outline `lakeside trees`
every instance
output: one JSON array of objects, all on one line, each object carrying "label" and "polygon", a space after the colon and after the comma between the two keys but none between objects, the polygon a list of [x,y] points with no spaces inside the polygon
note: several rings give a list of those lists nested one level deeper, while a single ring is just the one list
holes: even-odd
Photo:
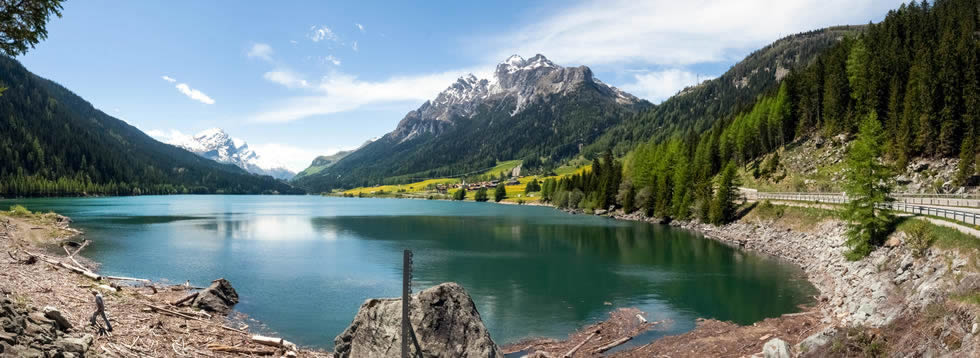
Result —
[{"label": "lakeside trees", "polygon": [[853,260],[863,258],[871,252],[873,247],[882,243],[887,233],[887,227],[891,221],[889,211],[879,206],[889,201],[893,171],[882,162],[884,135],[883,128],[873,112],[861,123],[857,139],[852,143],[847,155],[847,172],[845,186],[847,196],[849,200],[842,213],[842,217],[848,221],[847,242],[851,250],[845,254],[847,258]]},{"label": "lakeside trees", "polygon": [[[749,169],[758,177],[774,175],[779,166],[778,149],[798,139],[816,135],[826,136],[863,131],[862,137],[874,136],[878,148],[859,150],[853,155],[865,158],[862,165],[869,167],[868,155],[881,154],[868,180],[885,180],[889,165],[903,169],[911,158],[926,156],[960,157],[959,183],[977,174],[977,151],[976,134],[980,119],[980,63],[976,33],[978,5],[976,0],[941,0],[934,5],[913,2],[889,13],[881,23],[867,25],[859,35],[847,37],[818,56],[809,66],[789,73],[776,88],[733,116],[716,120],[708,127],[665,126],[664,131],[633,149],[623,159],[621,172],[614,168],[617,164],[608,150],[593,160],[592,170],[542,184],[542,197],[560,207],[593,210],[616,205],[629,212],[635,209],[653,216],[723,222],[731,219],[738,167]],[[866,204],[861,212],[855,214],[854,221],[868,226],[861,230],[873,246],[883,222],[878,212],[868,213]],[[873,187],[864,193],[879,203],[882,188]],[[869,122],[877,123],[880,133],[875,133]],[[621,173],[616,179],[609,173]],[[859,196],[861,191],[847,190]]]},{"label": "lakeside trees", "polygon": [[506,198],[507,196],[505,185],[502,183],[495,188],[494,196],[494,200],[495,202],[499,202]]}]

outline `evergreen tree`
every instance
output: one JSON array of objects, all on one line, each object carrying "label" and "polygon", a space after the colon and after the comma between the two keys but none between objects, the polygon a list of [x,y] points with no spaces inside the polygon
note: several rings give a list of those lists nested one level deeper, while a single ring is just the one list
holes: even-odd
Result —
[{"label": "evergreen tree", "polygon": [[494,200],[495,202],[499,202],[506,198],[507,196],[506,189],[504,183],[500,183],[498,186],[497,184],[494,195]]},{"label": "evergreen tree", "polygon": [[476,191],[476,192],[474,196],[474,200],[478,202],[485,202],[489,200],[488,191],[486,188],[481,188]]},{"label": "evergreen tree", "polygon": [[855,260],[867,256],[872,250],[873,246],[883,242],[890,219],[890,214],[879,206],[889,201],[891,187],[892,171],[882,162],[883,144],[884,137],[882,127],[873,111],[861,124],[857,138],[851,145],[847,155],[847,174],[845,184],[846,194],[849,200],[842,212],[842,217],[848,221],[847,241],[850,251],[846,253],[848,259]]},{"label": "evergreen tree", "polygon": [[453,200],[455,200],[460,201],[465,200],[466,194],[466,190],[465,188],[461,188],[453,193]]},{"label": "evergreen tree", "polygon": [[708,217],[711,223],[718,225],[726,223],[734,219],[737,207],[737,201],[739,197],[738,187],[740,184],[737,175],[737,168],[733,162],[729,162],[724,168],[718,177],[717,191],[711,204]]},{"label": "evergreen tree", "polygon": [[958,164],[957,173],[955,180],[956,185],[962,186],[967,184],[967,180],[975,174],[976,170],[975,164],[976,154],[976,135],[975,128],[971,128],[967,133],[960,149],[960,160]]}]

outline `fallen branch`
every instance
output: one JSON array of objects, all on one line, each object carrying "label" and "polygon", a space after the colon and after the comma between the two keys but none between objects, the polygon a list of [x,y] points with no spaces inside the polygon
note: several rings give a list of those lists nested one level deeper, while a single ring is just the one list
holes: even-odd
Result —
[{"label": "fallen branch", "polygon": [[598,354],[607,351],[628,341],[633,338],[631,336],[627,336],[622,338],[621,338],[601,347],[600,347],[593,351],[593,354]]},{"label": "fallen branch", "polygon": [[284,347],[296,350],[296,345],[292,343],[281,338],[261,336],[262,335],[252,335],[251,340],[256,343],[269,346],[278,347]]},{"label": "fallen branch", "polygon": [[135,281],[139,282],[150,283],[151,281],[147,279],[136,278],[117,276],[103,276],[103,278],[111,280],[128,281]]},{"label": "fallen branch", "polygon": [[180,312],[174,311],[161,307],[153,305],[147,303],[143,303],[144,305],[149,307],[155,310],[182,318],[200,321],[208,321],[203,319],[186,314]]},{"label": "fallen branch", "polygon": [[193,299],[197,297],[199,294],[199,292],[194,292],[192,293],[187,295],[177,300],[172,303],[173,306],[179,306],[183,303]]},{"label": "fallen branch", "polygon": [[88,246],[88,244],[92,241],[85,239],[81,244],[75,251],[70,254],[70,256],[74,256],[78,254],[81,250]]},{"label": "fallen branch", "polygon": [[39,254],[35,254],[22,250],[21,251],[30,256],[34,256],[51,265],[64,268],[76,273],[81,274],[94,280],[98,281],[102,279],[102,276],[88,270],[68,265],[60,261],[49,258],[44,255]]},{"label": "fallen branch", "polygon": [[236,353],[258,355],[274,355],[275,351],[256,349],[252,349],[240,347],[230,346],[215,343],[207,344],[207,349],[218,352]]},{"label": "fallen branch", "polygon": [[599,333],[599,330],[597,330],[592,333],[584,340],[574,347],[569,351],[562,356],[566,358],[570,357],[584,345],[588,342],[595,336]]},{"label": "fallen branch", "polygon": [[231,331],[247,335],[250,333],[247,331],[230,327],[223,325],[219,327],[220,328]]},{"label": "fallen branch", "polygon": [[62,247],[66,253],[68,258],[78,267],[87,270],[89,269],[84,265],[79,262],[74,258],[72,253],[70,252],[66,246],[62,246]]}]

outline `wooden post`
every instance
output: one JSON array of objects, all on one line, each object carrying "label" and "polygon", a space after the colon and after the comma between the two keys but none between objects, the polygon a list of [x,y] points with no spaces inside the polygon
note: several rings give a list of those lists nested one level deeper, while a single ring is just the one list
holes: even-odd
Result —
[{"label": "wooden post", "polygon": [[402,304],[402,318],[401,357],[404,358],[409,358],[409,343],[411,326],[409,312],[411,295],[412,261],[412,251],[405,249],[403,255],[403,281]]}]

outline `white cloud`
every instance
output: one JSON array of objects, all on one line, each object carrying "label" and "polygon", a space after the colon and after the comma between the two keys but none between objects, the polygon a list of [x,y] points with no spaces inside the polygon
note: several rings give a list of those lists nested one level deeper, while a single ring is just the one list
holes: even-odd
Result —
[{"label": "white cloud", "polygon": [[191,87],[185,83],[180,83],[176,85],[177,90],[190,98],[205,104],[214,104],[215,102],[212,98],[200,91]]},{"label": "white cloud", "polygon": [[890,9],[897,7],[903,0],[747,0],[743,1],[715,0],[684,1],[666,0],[637,1],[633,0],[588,0],[576,6],[570,6],[539,22],[525,26],[505,35],[472,41],[475,52],[484,52],[488,45],[494,50],[493,57],[499,59],[515,53],[541,53],[560,63],[577,63],[595,66],[607,64],[642,63],[673,67],[704,62],[730,61],[783,36],[833,25],[866,23],[871,19],[880,18]]},{"label": "white cloud", "polygon": [[689,86],[697,84],[701,81],[710,79],[709,77],[679,69],[669,69],[664,71],[640,73],[634,74],[635,82],[620,86],[620,88],[637,96],[651,101],[657,104],[675,94],[682,89]]},{"label": "white cloud", "polygon": [[331,29],[326,26],[321,25],[319,26],[314,25],[310,28],[310,32],[307,36],[314,42],[319,42],[325,40],[340,42],[339,38]]},{"label": "white cloud", "polygon": [[330,155],[346,148],[313,149],[302,148],[285,144],[277,143],[263,143],[265,144],[254,145],[250,144],[250,147],[259,155],[260,159],[258,165],[268,168],[283,167],[297,173],[308,167],[315,158],[321,155]]},{"label": "white cloud", "polygon": [[176,82],[176,79],[172,78],[168,76],[164,75],[165,76],[161,76],[162,79],[168,82],[172,83]]},{"label": "white cloud", "polygon": [[355,25],[361,32],[365,32],[365,28],[362,24],[358,23],[355,24]]},{"label": "white cloud", "polygon": [[357,40],[352,42],[352,47],[353,51],[357,52],[359,49]]},{"label": "white cloud", "polygon": [[174,129],[166,130],[153,129],[153,130],[144,131],[146,134],[159,141],[165,143],[176,145],[183,143],[189,143],[193,142],[193,135],[186,134]]},{"label": "white cloud", "polygon": [[333,64],[334,65],[339,66],[341,65],[341,61],[339,59],[332,55],[329,55],[325,57],[324,60],[329,62]]},{"label": "white cloud", "polygon": [[263,76],[266,80],[291,88],[300,88],[309,87],[309,83],[299,75],[287,69],[282,69],[266,72]]},{"label": "white cloud", "polygon": [[272,62],[272,57],[273,51],[270,45],[263,43],[255,43],[250,49],[246,55],[250,58],[258,58],[268,62]]},{"label": "white cloud", "polygon": [[412,76],[395,76],[383,81],[362,81],[353,76],[336,71],[322,78],[321,82],[311,89],[311,94],[286,100],[267,110],[255,115],[250,119],[261,122],[286,122],[313,116],[343,112],[353,110],[369,104],[404,102],[421,102],[432,98],[451,84],[458,78],[467,73],[473,73],[480,77],[486,77],[490,74],[488,66]]}]

